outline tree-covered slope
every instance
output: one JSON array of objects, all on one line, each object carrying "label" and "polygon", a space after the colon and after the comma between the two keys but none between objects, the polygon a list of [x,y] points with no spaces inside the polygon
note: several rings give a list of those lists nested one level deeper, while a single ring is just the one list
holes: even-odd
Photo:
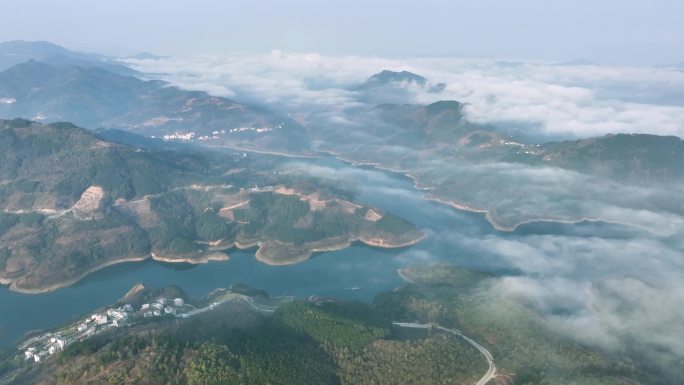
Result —
[{"label": "tree-covered slope", "polygon": [[682,164],[684,157],[684,141],[677,137],[640,134],[618,134],[594,138],[571,141],[555,142],[544,144],[540,155],[543,162],[588,174],[607,176],[613,178],[640,184],[663,182],[682,182],[684,178],[684,168]]},{"label": "tree-covered slope", "polygon": [[233,247],[260,246],[256,256],[265,263],[284,264],[303,261],[316,251],[341,249],[358,240],[379,247],[399,247],[419,241],[424,236],[413,225],[392,215],[356,202],[344,189],[316,179],[274,172],[279,163],[276,157],[240,154],[177,147],[173,150],[144,148],[107,141],[91,132],[67,123],[44,125],[20,119],[0,122],[0,281],[17,290],[32,291],[51,290],[74,282],[90,272],[114,263],[151,257],[170,262],[203,262],[228,259],[225,251]]},{"label": "tree-covered slope", "polygon": [[[281,299],[270,300],[281,303],[273,314],[250,307],[249,302],[261,303],[264,299],[238,296],[238,300],[226,303],[212,310],[189,318],[157,317],[140,322],[132,321],[130,327],[109,329],[85,340],[68,345],[65,349],[37,364],[27,361],[11,352],[0,355],[0,377],[13,378],[12,384],[33,384],[50,385],[115,383],[120,384],[254,384],[329,384],[333,385],[390,384],[437,384],[474,383],[486,370],[486,362],[477,350],[462,340],[440,334],[407,336],[392,328],[390,319],[367,304],[329,300],[315,302]],[[123,302],[132,303],[128,297]]]},{"label": "tree-covered slope", "polygon": [[[7,351],[0,355],[0,378],[14,378],[13,384],[81,384],[110,383],[133,384],[474,384],[487,372],[487,360],[466,339],[440,332],[437,328],[413,330],[393,325],[393,321],[431,323],[458,330],[490,351],[497,371],[492,383],[512,385],[589,384],[604,385],[675,384],[678,378],[654,370],[633,357],[607,352],[577,343],[552,328],[531,310],[506,298],[491,287],[496,277],[452,266],[439,266],[403,269],[402,275],[413,282],[405,287],[381,294],[370,304],[315,297],[307,301],[268,297],[266,293],[241,286],[229,290],[221,289],[198,301],[187,301],[198,308],[230,296],[233,300],[189,318],[162,317],[129,320],[129,327],[108,329],[82,342],[75,342],[62,351],[38,364],[23,359],[23,352]],[[136,310],[143,301],[148,303],[161,295],[183,296],[174,287],[161,292],[138,287],[116,304],[133,303]]]},{"label": "tree-covered slope", "polygon": [[374,301],[375,308],[392,318],[410,322],[435,322],[448,327],[457,329],[477,341],[492,353],[497,369],[496,383],[521,385],[574,384],[667,384],[676,379],[664,376],[662,371],[655,371],[636,356],[612,352],[605,352],[600,349],[580,344],[559,332],[532,310],[509,298],[496,287],[496,277],[450,265],[438,265],[402,269],[402,275],[412,283],[401,289],[379,295]]}]

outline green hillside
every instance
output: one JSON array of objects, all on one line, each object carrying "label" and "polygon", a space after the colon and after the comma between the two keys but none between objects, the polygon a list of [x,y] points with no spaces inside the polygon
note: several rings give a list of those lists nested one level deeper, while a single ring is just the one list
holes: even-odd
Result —
[{"label": "green hillside", "polygon": [[[517,385],[584,384],[611,385],[668,384],[675,380],[643,366],[640,361],[590,348],[561,336],[532,311],[507,299],[490,287],[495,277],[447,265],[405,269],[401,272],[411,283],[400,289],[378,295],[371,305],[315,297],[307,301],[268,297],[262,292],[241,286],[236,291],[221,289],[200,301],[188,300],[197,306],[230,297],[234,299],[209,311],[189,318],[157,317],[140,322],[132,319],[129,327],[106,330],[81,342],[74,342],[63,351],[39,364],[27,362],[13,350],[0,354],[0,378],[10,374],[14,384],[87,384],[106,383],[129,384],[450,384],[476,383],[487,371],[487,363],[483,355],[464,339],[432,329],[415,331],[392,325],[393,321],[432,323],[459,330],[491,352],[497,372],[493,383]],[[153,301],[161,295],[183,296],[176,287],[158,291],[137,287],[116,305]],[[254,296],[246,302],[243,292]]]},{"label": "green hillside", "polygon": [[31,291],[51,290],[74,282],[90,272],[114,263],[151,257],[168,262],[202,262],[227,259],[226,251],[234,247],[260,246],[256,256],[265,263],[279,264],[299,262],[308,258],[314,249],[340,249],[357,240],[383,247],[398,247],[418,241],[424,236],[412,224],[377,210],[382,219],[370,220],[365,217],[371,208],[355,201],[348,191],[310,177],[299,177],[272,172],[278,164],[277,158],[178,148],[171,150],[148,149],[106,141],[90,132],[67,123],[44,125],[24,120],[0,121],[0,279],[16,290]]}]

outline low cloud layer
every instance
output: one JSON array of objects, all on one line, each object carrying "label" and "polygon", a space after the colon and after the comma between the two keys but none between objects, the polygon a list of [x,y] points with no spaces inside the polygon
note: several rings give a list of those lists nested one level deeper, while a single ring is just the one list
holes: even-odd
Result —
[{"label": "low cloud layer", "polygon": [[[498,201],[497,214],[513,223],[529,214],[570,219],[580,217],[600,218],[616,224],[586,224],[551,233],[524,230],[512,234],[496,233],[468,214],[426,202],[413,210],[422,193],[412,189],[410,181],[397,182],[385,174],[367,170],[296,164],[285,165],[288,170],[359,184],[363,189],[360,199],[406,216],[431,234],[427,241],[402,253],[397,261],[406,264],[446,261],[491,271],[521,273],[496,280],[492,291],[537,310],[561,335],[616,352],[641,352],[654,363],[680,362],[684,357],[684,285],[684,215],[680,191],[669,188],[627,186],[565,170],[507,164],[467,165],[441,164],[437,161],[424,172],[436,172],[453,179],[455,194],[479,208]],[[404,60],[362,57],[343,57],[275,52],[268,55],[134,61],[139,70],[166,74],[162,77],[181,87],[203,90],[241,100],[258,102],[286,113],[316,115],[318,125],[327,120],[336,127],[354,127],[358,122],[349,121],[345,112],[361,105],[354,87],[382,69],[413,71],[428,78],[432,83],[445,82],[447,87],[440,93],[433,93],[424,88],[406,85],[407,102],[427,103],[441,99],[452,99],[468,103],[466,110],[470,120],[526,130],[529,134],[550,137],[583,137],[619,132],[684,135],[684,71],[666,68],[641,68],[525,62],[505,62],[486,59],[416,59]],[[411,151],[399,146],[397,153]],[[370,134],[365,142],[377,139]]]},{"label": "low cloud layer", "polygon": [[[585,344],[621,355],[635,355],[663,368],[679,364],[684,358],[684,287],[684,238],[681,231],[671,232],[648,231],[640,227],[594,223],[561,226],[555,229],[523,228],[513,233],[497,232],[484,222],[480,214],[471,214],[421,200],[422,192],[412,189],[409,182],[378,171],[346,167],[341,169],[324,164],[315,165],[293,162],[282,166],[287,170],[360,185],[364,199],[372,196],[378,204],[406,217],[426,230],[429,239],[401,253],[395,261],[404,266],[446,262],[502,274],[488,289],[490,294],[509,299],[536,311],[556,333]],[[542,180],[562,180],[563,184],[588,184],[582,175],[557,169],[529,170],[516,166],[513,174],[540,172]],[[620,201],[587,200],[586,204],[605,211],[632,200],[649,200],[646,196],[663,193],[646,188],[633,187]],[[669,217],[644,209],[640,215],[659,217],[655,222],[682,221],[682,216],[671,213]],[[528,175],[529,182],[523,184],[519,194],[535,196],[534,175]],[[622,221],[640,221],[633,213],[615,211],[614,216]],[[480,177],[493,172],[490,167],[470,169]],[[595,190],[617,188],[594,180]],[[564,203],[542,186],[550,196],[548,202]]]},{"label": "low cloud layer", "polygon": [[427,77],[433,84],[443,82],[447,86],[441,93],[427,92],[431,88],[407,87],[408,102],[427,103],[442,99],[454,99],[468,104],[466,111],[471,120],[524,129],[531,134],[541,134],[551,137],[582,137],[621,132],[684,136],[684,71],[672,68],[609,67],[582,64],[576,65],[539,62],[510,62],[487,59],[444,58],[430,59],[396,59],[350,56],[341,57],[273,51],[269,54],[225,57],[206,57],[189,59],[131,60],[130,64],[145,72],[163,73],[163,78],[184,88],[204,90],[214,94],[265,104],[288,113],[323,111],[329,114],[359,105],[356,92],[352,88],[383,69],[412,71]]}]

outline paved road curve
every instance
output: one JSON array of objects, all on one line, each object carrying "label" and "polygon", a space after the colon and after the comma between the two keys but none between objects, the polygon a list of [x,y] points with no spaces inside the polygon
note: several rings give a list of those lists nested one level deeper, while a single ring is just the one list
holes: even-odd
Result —
[{"label": "paved road curve", "polygon": [[446,333],[461,337],[481,352],[487,360],[489,367],[487,372],[475,385],[485,385],[495,376],[496,370],[491,353],[475,341],[464,335],[458,330],[445,328],[441,326],[428,324],[411,323],[393,322],[393,325],[401,327],[427,329],[433,327],[438,330]]}]

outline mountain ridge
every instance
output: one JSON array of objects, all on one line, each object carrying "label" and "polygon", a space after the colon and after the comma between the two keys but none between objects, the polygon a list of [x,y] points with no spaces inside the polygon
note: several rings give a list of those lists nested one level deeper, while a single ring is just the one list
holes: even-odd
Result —
[{"label": "mountain ridge", "polygon": [[308,150],[309,145],[303,128],[291,119],[261,106],[246,105],[225,98],[212,96],[202,91],[187,91],[158,80],[144,80],[131,76],[117,74],[102,68],[71,66],[60,68],[33,60],[15,66],[0,73],[0,97],[11,102],[0,105],[0,118],[11,118],[19,116],[47,121],[71,121],[80,126],[92,128],[118,128],[147,135],[176,137],[180,135],[195,140],[204,140],[218,146],[227,145],[236,147],[255,148],[260,147],[295,152]]}]

